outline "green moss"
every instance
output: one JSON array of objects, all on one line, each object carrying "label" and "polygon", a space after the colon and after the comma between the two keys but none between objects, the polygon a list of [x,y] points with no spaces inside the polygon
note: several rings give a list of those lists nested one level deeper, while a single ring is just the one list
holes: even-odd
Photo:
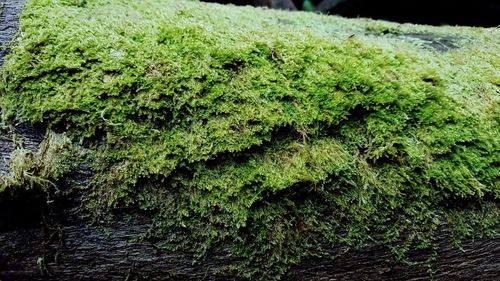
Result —
[{"label": "green moss", "polygon": [[[191,250],[199,257],[224,245],[234,255],[244,257],[235,270],[241,277],[276,279],[304,257],[319,255],[335,244],[358,247],[373,240],[389,244],[397,254],[416,248],[430,247],[441,223],[448,223],[458,239],[485,234],[498,236],[499,158],[499,46],[497,29],[439,28],[344,19],[304,13],[290,13],[242,7],[231,7],[187,1],[151,0],[132,2],[123,0],[79,1],[31,0],[22,15],[20,35],[1,72],[0,104],[5,122],[24,121],[43,124],[53,130],[66,133],[72,141],[90,148],[95,157],[92,193],[88,195],[89,208],[104,215],[116,207],[132,206],[152,214],[156,221],[146,236],[162,239],[166,248]],[[429,34],[429,38],[453,38],[453,48],[441,53],[408,34]],[[372,35],[375,29],[385,34]]]}]

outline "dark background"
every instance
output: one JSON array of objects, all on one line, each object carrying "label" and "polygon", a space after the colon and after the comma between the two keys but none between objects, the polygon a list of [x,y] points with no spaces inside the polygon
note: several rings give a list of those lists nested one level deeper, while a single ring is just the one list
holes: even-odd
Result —
[{"label": "dark background", "polygon": [[[475,26],[492,27],[500,25],[500,0],[475,0],[473,1],[433,0],[349,0],[327,12],[331,14],[336,14],[347,17],[365,17],[392,21],[435,25],[460,25]],[[254,5],[254,0],[205,0],[210,2],[229,3],[240,5]],[[293,0],[297,8],[301,9],[303,0]],[[313,3],[318,4],[322,0],[311,0]]]}]

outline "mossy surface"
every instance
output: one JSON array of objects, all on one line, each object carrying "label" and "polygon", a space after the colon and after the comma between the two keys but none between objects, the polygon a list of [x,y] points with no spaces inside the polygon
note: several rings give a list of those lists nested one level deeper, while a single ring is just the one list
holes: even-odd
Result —
[{"label": "mossy surface", "polygon": [[[356,247],[372,241],[385,242],[398,252],[430,246],[440,225],[446,223],[458,238],[487,234],[498,236],[499,216],[500,132],[499,124],[500,46],[498,29],[417,26],[294,13],[184,1],[156,0],[133,1],[119,0],[33,0],[28,2],[21,19],[21,31],[1,72],[0,103],[4,122],[27,121],[47,126],[93,151],[95,176],[88,206],[103,215],[116,207],[131,206],[150,213],[156,221],[147,236],[161,239],[167,248],[189,250],[202,258],[209,250],[223,247],[244,258],[235,270],[239,276],[275,280],[303,257],[319,255],[327,248],[339,244]],[[421,34],[454,43],[436,49]]]}]

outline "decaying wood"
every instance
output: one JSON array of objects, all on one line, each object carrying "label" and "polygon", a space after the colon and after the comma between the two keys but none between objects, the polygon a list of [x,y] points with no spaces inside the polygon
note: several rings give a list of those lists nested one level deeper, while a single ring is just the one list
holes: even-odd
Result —
[{"label": "decaying wood", "polygon": [[[151,241],[134,242],[135,238],[149,228],[150,218],[133,210],[122,210],[113,222],[92,222],[82,206],[81,199],[91,175],[88,168],[83,167],[69,176],[60,187],[62,191],[58,198],[48,198],[45,194],[32,190],[20,192],[14,197],[8,194],[0,195],[0,281],[17,280],[234,280],[232,276],[222,272],[239,259],[231,256],[223,250],[212,254],[204,261],[194,264],[190,253],[169,253],[160,249]],[[322,258],[306,259],[291,269],[285,280],[428,280],[431,276],[437,280],[497,280],[500,275],[500,239],[481,239],[464,241],[460,250],[454,247],[444,231],[438,238],[437,256],[432,263],[432,274],[425,263],[407,265],[396,261],[385,245],[373,245],[357,250],[345,251],[341,248],[332,248],[330,254],[336,255],[336,259]],[[19,124],[14,132],[22,138],[14,144],[12,133],[2,132],[0,136],[0,172],[7,173],[10,153],[18,146],[36,151],[43,137],[43,129],[36,129],[28,124]],[[10,41],[17,27],[17,16],[24,1],[5,1],[0,19],[0,44]],[[421,250],[410,253],[412,260],[421,261],[428,257],[428,251]],[[7,49],[0,50],[0,65]]]}]

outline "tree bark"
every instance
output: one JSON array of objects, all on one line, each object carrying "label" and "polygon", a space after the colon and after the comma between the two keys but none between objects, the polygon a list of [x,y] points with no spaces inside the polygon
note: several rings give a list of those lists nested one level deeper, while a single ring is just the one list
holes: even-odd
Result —
[{"label": "tree bark", "polygon": [[0,67],[3,63],[3,59],[6,54],[8,50],[6,47],[11,40],[17,30],[19,21],[18,16],[25,1],[26,0],[0,0]]},{"label": "tree bark", "polygon": [[[0,270],[0,280],[207,280],[235,280],[234,276],[222,272],[239,260],[233,257],[223,250],[211,254],[204,261],[193,264],[191,253],[170,253],[161,249],[152,241],[133,241],[147,230],[151,222],[148,217],[133,210],[120,210],[112,222],[93,222],[81,205],[81,199],[91,175],[89,168],[81,167],[78,171],[68,176],[60,186],[61,194],[58,198],[47,198],[45,194],[31,190],[22,192],[11,198],[0,198]],[[409,256],[412,261],[422,261],[413,265],[397,262],[388,247],[376,243],[360,249],[347,251],[339,247],[333,247],[326,256],[337,256],[333,259],[327,257],[306,259],[291,269],[284,280],[428,280],[432,277],[436,280],[495,280],[500,274],[500,239],[470,239],[463,242],[462,249],[456,249],[444,230],[437,238],[437,255],[430,269],[425,262],[429,255],[429,250],[412,251]],[[36,151],[44,133],[27,124],[22,124],[16,128],[16,134],[21,135],[24,147]],[[0,156],[5,160],[15,147],[10,134],[3,132],[0,138]],[[3,162],[0,166],[1,173],[7,172],[7,166]]]},{"label": "tree bark", "polygon": [[[147,216],[132,210],[120,210],[112,222],[93,222],[82,206],[82,197],[92,173],[87,167],[82,166],[79,170],[67,177],[61,185],[61,194],[56,198],[47,198],[46,194],[32,190],[20,191],[15,195],[0,193],[0,281],[17,280],[234,280],[235,278],[224,270],[239,260],[223,250],[211,254],[202,262],[194,263],[190,253],[170,253],[160,249],[151,241],[133,241],[136,237],[147,230],[151,222]],[[463,241],[462,249],[455,248],[444,230],[438,238],[437,255],[432,264],[432,274],[424,262],[412,266],[395,261],[387,246],[376,244],[357,250],[346,251],[342,248],[332,248],[327,256],[336,255],[335,259],[323,257],[306,259],[291,269],[284,280],[427,280],[432,277],[436,280],[496,280],[500,274],[500,239],[480,239]],[[17,28],[18,16],[23,4],[22,0],[4,1],[0,22],[0,44],[9,43]],[[22,147],[36,151],[43,138],[43,129],[37,129],[28,124],[21,124],[16,127],[15,135],[21,136]],[[14,143],[12,133],[0,132],[0,157],[6,161],[0,161],[0,173],[7,173],[9,156],[19,142]],[[412,260],[424,261],[430,252],[422,250],[409,253]],[[7,50],[1,49],[0,54],[0,66]]]}]

